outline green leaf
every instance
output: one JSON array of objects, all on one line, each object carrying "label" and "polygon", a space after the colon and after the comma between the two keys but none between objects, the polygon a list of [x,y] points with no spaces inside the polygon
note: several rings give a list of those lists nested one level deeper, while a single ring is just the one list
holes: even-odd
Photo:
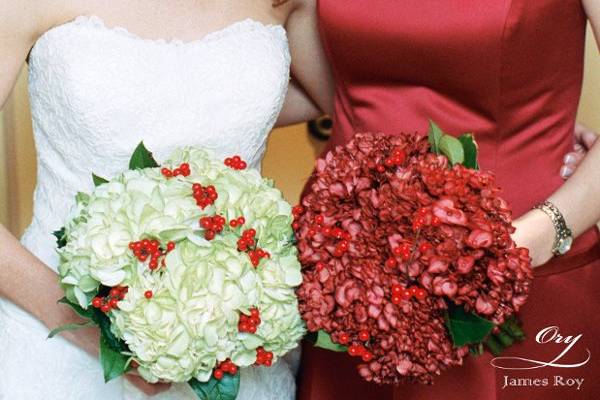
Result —
[{"label": "green leaf", "polygon": [[462,145],[464,153],[464,158],[463,165],[468,168],[478,170],[479,168],[477,159],[478,153],[478,147],[473,135],[471,134],[464,134],[457,138]]},{"label": "green leaf", "polygon": [[108,180],[92,173],[92,177],[94,185],[97,187],[103,184],[108,183]]},{"label": "green leaf", "polygon": [[499,326],[500,331],[491,335],[484,341],[485,345],[490,352],[496,356],[500,355],[502,351],[511,346],[517,341],[521,341],[525,340],[525,335],[517,318],[512,314],[503,324]]},{"label": "green leaf", "polygon": [[[128,350],[127,345],[120,339],[115,336],[110,329],[110,319],[103,313],[99,310],[94,308],[83,309],[79,304],[71,302],[66,298],[62,298],[58,302],[69,306],[79,315],[84,318],[89,319],[90,321],[78,327],[98,325],[100,329],[100,356],[101,362],[104,372],[104,377],[106,382],[123,374],[127,369],[129,357],[121,353]],[[76,328],[73,326],[66,326],[55,329],[50,333],[54,335],[68,329]],[[74,326],[79,324],[70,324]]]},{"label": "green leaf", "polygon": [[218,380],[211,376],[210,380],[206,382],[200,382],[194,378],[187,382],[200,400],[235,400],[239,390],[240,378],[240,374],[238,373],[233,376],[225,373],[222,379]]},{"label": "green leaf", "polygon": [[83,309],[79,304],[72,302],[65,297],[64,297],[57,301],[57,302],[67,305],[80,316],[87,319],[94,320],[94,310],[90,308],[86,309]]},{"label": "green leaf", "polygon": [[337,352],[347,352],[348,348],[346,346],[333,342],[330,335],[324,330],[319,330],[318,332],[307,335],[307,340],[311,341],[315,347],[319,347],[325,349]]},{"label": "green leaf", "polygon": [[503,324],[499,326],[502,332],[507,335],[511,338],[518,341],[524,341],[526,337],[524,332],[522,329],[520,322],[515,315],[511,315],[511,316],[507,318]]},{"label": "green leaf", "polygon": [[63,226],[62,228],[58,230],[53,232],[53,235],[56,237],[57,241],[57,246],[59,249],[64,247],[67,244],[65,227]]},{"label": "green leaf", "polygon": [[78,323],[66,324],[56,328],[49,332],[48,336],[47,337],[48,339],[52,338],[61,333],[66,331],[70,331],[77,330],[83,328],[94,326],[97,325],[92,321],[87,321],[89,322],[82,323]]},{"label": "green leaf", "polygon": [[127,370],[128,361],[129,357],[113,349],[108,343],[105,337],[101,335],[100,342],[100,360],[104,373],[105,383],[124,374]]},{"label": "green leaf", "polygon": [[467,313],[462,306],[449,305],[446,322],[455,347],[460,347],[469,344],[477,344],[482,342],[491,332],[495,325],[490,321],[483,318],[473,313]]},{"label": "green leaf", "polygon": [[435,153],[440,154],[440,142],[441,138],[445,135],[441,128],[437,124],[431,120],[429,120],[429,132],[428,137],[431,148],[431,151]]},{"label": "green leaf", "polygon": [[464,156],[465,158],[463,147],[460,141],[456,138],[452,136],[448,135],[444,135],[440,138],[439,145],[439,149],[448,159],[452,165],[464,163]]},{"label": "green leaf", "polygon": [[93,319],[95,323],[99,326],[101,333],[102,338],[105,340],[107,345],[111,347],[112,351],[119,352],[127,351],[128,348],[124,341],[116,337],[110,328],[111,324],[110,320],[106,314],[101,311],[97,309],[93,309]]},{"label": "green leaf", "polygon": [[502,344],[498,341],[494,335],[490,335],[490,336],[486,338],[484,343],[488,350],[495,356],[499,356],[504,348],[503,348]]},{"label": "green leaf", "polygon": [[151,152],[144,146],[143,142],[140,142],[131,157],[129,165],[129,169],[131,170],[149,168],[154,168],[160,166],[153,157]]},{"label": "green leaf", "polygon": [[514,344],[514,339],[509,335],[501,331],[499,332],[494,334],[494,337],[500,342],[503,347],[503,348],[507,348]]}]

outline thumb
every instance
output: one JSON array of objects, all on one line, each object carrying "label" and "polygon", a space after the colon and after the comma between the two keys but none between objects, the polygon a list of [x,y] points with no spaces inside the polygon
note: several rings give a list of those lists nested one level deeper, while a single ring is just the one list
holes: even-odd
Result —
[{"label": "thumb", "polygon": [[593,146],[595,142],[598,138],[598,134],[594,131],[584,125],[577,123],[575,127],[575,139],[576,145],[578,144],[588,150]]}]

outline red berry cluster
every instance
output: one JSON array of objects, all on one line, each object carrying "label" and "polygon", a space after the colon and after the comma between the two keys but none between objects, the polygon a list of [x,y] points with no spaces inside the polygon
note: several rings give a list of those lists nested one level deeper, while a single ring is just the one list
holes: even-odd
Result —
[{"label": "red berry cluster", "polygon": [[439,217],[435,216],[430,208],[426,207],[420,207],[413,216],[412,224],[413,230],[417,231],[421,229],[426,226],[432,226],[437,227],[441,226],[442,222]]},{"label": "red berry cluster", "polygon": [[229,225],[233,228],[236,228],[245,224],[245,218],[242,216],[238,217],[229,221]]},{"label": "red berry cluster", "polygon": [[175,248],[175,242],[168,242],[167,245],[166,250],[163,251],[160,247],[160,243],[156,240],[143,239],[139,241],[129,243],[129,248],[140,262],[145,262],[150,257],[149,268],[152,270],[156,270],[159,266],[160,259],[163,258],[160,266],[165,266],[164,260],[164,256]]},{"label": "red berry cluster", "polygon": [[225,373],[227,373],[233,376],[237,374],[238,370],[238,367],[230,360],[228,359],[218,364],[213,373],[214,378],[218,380],[222,379]]},{"label": "red berry cluster", "polygon": [[[411,257],[413,251],[413,247],[412,243],[408,242],[405,242],[394,248],[393,247],[392,252],[395,256],[399,256],[403,261],[409,261]],[[386,262],[389,262],[389,258],[388,261]]]},{"label": "red berry cluster", "polygon": [[190,172],[190,167],[188,163],[182,163],[179,167],[172,170],[168,168],[164,167],[161,170],[162,175],[168,178],[169,178],[181,175],[186,177],[190,175],[191,171]]},{"label": "red berry cluster", "polygon": [[409,288],[405,288],[399,284],[393,284],[392,287],[392,303],[398,305],[404,300],[408,300],[414,297],[420,300],[424,300],[427,296],[427,292],[424,288],[419,288],[416,286],[410,286]]},{"label": "red berry cluster", "polygon": [[103,297],[97,296],[93,298],[92,303],[93,307],[101,310],[102,312],[107,313],[113,309],[118,309],[118,301],[124,299],[127,292],[129,288],[125,287],[118,286],[112,288],[107,296]]},{"label": "red berry cluster", "polygon": [[257,354],[256,365],[263,365],[269,367],[272,365],[273,356],[272,352],[265,351],[263,347],[260,347],[256,349]]},{"label": "red berry cluster", "polygon": [[240,158],[241,157],[236,155],[236,156],[229,158],[224,159],[224,164],[229,167],[236,170],[243,170],[247,168],[247,163]]},{"label": "red berry cluster", "polygon": [[397,147],[392,151],[392,155],[384,160],[383,163],[376,166],[377,171],[381,173],[385,172],[386,168],[389,168],[402,165],[406,159],[406,153],[402,148]]},{"label": "red berry cluster", "polygon": [[256,230],[251,228],[251,229],[244,230],[242,233],[242,237],[237,242],[239,251],[246,251],[250,248],[254,246],[255,246],[255,240]]},{"label": "red berry cluster", "polygon": [[309,237],[314,237],[319,234],[326,238],[331,238],[341,240],[335,245],[333,253],[334,257],[341,257],[348,251],[349,245],[349,241],[353,238],[349,233],[338,227],[330,227],[325,225],[325,217],[319,214],[314,217],[314,224],[310,226],[307,233]]},{"label": "red berry cluster", "polygon": [[301,205],[297,205],[292,208],[292,214],[294,218],[294,222],[292,223],[292,227],[294,230],[298,230],[300,226],[298,220],[302,215],[305,211],[305,208]]},{"label": "red berry cluster", "polygon": [[[363,329],[359,332],[358,337],[360,341],[366,342],[370,340],[371,336],[369,332],[369,331]],[[342,344],[346,345],[345,344],[349,343],[350,339],[350,336],[346,333],[340,333],[338,336],[338,343]]]},{"label": "red berry cluster", "polygon": [[[340,228],[331,228],[326,226],[321,229],[323,236],[337,239],[341,239],[336,245],[332,255],[335,257],[340,257],[344,255],[344,253],[348,251],[348,246],[351,245],[349,241],[353,238],[349,233]],[[315,222],[319,223],[321,215],[317,215],[315,218]],[[310,235],[310,229],[308,234]]]},{"label": "red berry cluster", "polygon": [[193,196],[196,201],[196,203],[201,209],[205,209],[206,207],[211,205],[215,202],[218,197],[218,193],[216,191],[215,186],[211,185],[204,187],[199,183],[192,184]]},{"label": "red berry cluster", "polygon": [[215,235],[223,231],[226,222],[225,218],[219,215],[216,215],[211,217],[207,216],[200,218],[199,222],[201,227],[205,229],[204,235],[206,240],[210,240],[214,239]]},{"label": "red berry cluster", "polygon": [[242,237],[237,241],[239,251],[247,252],[249,257],[252,264],[255,268],[259,265],[261,259],[270,257],[270,253],[261,248],[255,247],[256,242],[255,238],[256,234],[256,230],[251,228],[246,230],[242,232]]},{"label": "red berry cluster", "polygon": [[256,334],[257,329],[261,322],[259,311],[257,308],[252,308],[250,311],[250,317],[242,313],[239,318],[238,327],[239,332],[249,333]]},{"label": "red berry cluster", "polygon": [[373,360],[374,356],[364,345],[360,344],[352,344],[352,345],[348,347],[348,354],[354,357],[361,357],[364,362],[369,362]]},{"label": "red berry cluster", "polygon": [[[364,345],[355,343],[348,347],[348,352],[351,356],[362,357],[364,362],[368,362],[372,360],[375,356],[369,351],[368,351]],[[372,338],[368,330],[362,329],[358,334],[358,339],[363,342],[367,342]],[[344,332],[339,334],[337,342],[343,345],[349,344],[350,340],[350,335]]]},{"label": "red berry cluster", "polygon": [[260,260],[263,258],[270,258],[270,253],[262,249],[258,248],[255,249],[257,250],[252,250],[248,251],[248,255],[251,261],[252,265],[256,268],[260,264]]},{"label": "red berry cluster", "polygon": [[[413,258],[414,252],[418,249],[421,255],[425,255],[433,249],[433,245],[429,242],[423,239],[416,248],[410,241],[406,241],[400,244],[399,246],[392,248],[392,254],[401,258],[402,261],[409,261]],[[386,267],[391,268],[397,267],[398,263],[395,257],[389,257],[385,262]]]}]

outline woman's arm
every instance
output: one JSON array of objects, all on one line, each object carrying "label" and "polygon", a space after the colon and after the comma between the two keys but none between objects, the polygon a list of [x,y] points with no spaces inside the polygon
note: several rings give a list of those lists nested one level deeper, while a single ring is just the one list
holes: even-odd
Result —
[{"label": "woman's arm", "polygon": [[[4,226],[0,225],[0,297],[5,298],[36,317],[50,329],[69,323],[82,321],[73,311],[56,301],[65,295],[59,287],[57,275],[24,247],[19,242]],[[56,11],[66,9],[59,1],[7,0],[0,0],[0,71],[0,109],[2,108],[26,59],[28,53],[40,34],[66,17]],[[92,355],[98,356],[99,337],[98,330],[89,328],[73,332],[64,332],[64,336]],[[167,384],[154,385],[147,383],[137,376],[128,374],[127,379],[148,395],[157,394],[169,388]]]},{"label": "woman's arm", "polygon": [[[597,141],[571,177],[554,193],[548,198],[562,213],[575,238],[590,228],[600,220],[600,165],[600,141]],[[551,220],[542,210],[533,209],[514,222],[516,229],[513,238],[519,246],[527,247],[530,251],[534,267],[542,265],[552,258],[552,250],[555,238],[555,230]]]},{"label": "woman's arm", "polygon": [[301,86],[294,79],[290,83],[283,108],[276,123],[276,127],[291,125],[315,119],[324,114],[312,100]]},{"label": "woman's arm", "polygon": [[279,122],[286,124],[304,121],[317,117],[325,113],[331,113],[333,109],[334,87],[330,69],[321,44],[318,28],[315,0],[296,0],[294,4],[286,25],[292,57],[292,74],[294,78]]},{"label": "woman's arm", "polygon": [[[568,225],[576,237],[594,225],[600,218],[600,141],[596,141],[571,177],[554,193],[548,199],[561,211]],[[552,257],[552,249],[555,238],[555,231],[551,220],[542,210],[533,209],[515,221],[516,230],[514,238],[518,245],[529,248],[534,266],[542,265]],[[585,9],[595,34],[597,41],[600,37],[600,3],[596,0],[582,0]]]},{"label": "woman's arm", "polygon": [[[9,300],[38,318],[50,329],[66,323],[79,322],[79,317],[65,307],[56,303],[63,295],[57,284],[58,280],[56,274],[22,246],[4,227],[0,225],[0,296]],[[0,6],[0,18],[3,22],[0,26],[0,106],[4,105],[30,49],[39,35],[45,28],[45,23],[48,19],[44,12],[44,2],[26,1],[1,1]],[[92,354],[97,354],[97,338],[90,332],[86,335],[71,335],[70,339]]]},{"label": "woman's arm", "polygon": [[[73,322],[76,318],[62,307],[55,307],[56,300],[61,297],[58,291],[56,275],[26,250],[19,243],[4,227],[0,227],[0,296],[8,299],[37,317],[49,326],[54,326],[66,322]],[[43,18],[39,6],[33,1],[1,1],[0,6],[0,18],[3,22],[0,26],[0,107],[4,104],[12,88],[29,50],[38,36],[39,27],[43,25]],[[50,309],[59,310],[55,313],[46,312]]]}]

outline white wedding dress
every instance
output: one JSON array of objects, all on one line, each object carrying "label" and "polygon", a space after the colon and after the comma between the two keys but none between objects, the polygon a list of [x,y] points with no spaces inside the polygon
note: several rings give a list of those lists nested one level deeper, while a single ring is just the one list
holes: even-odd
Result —
[{"label": "white wedding dress", "polygon": [[[38,40],[30,55],[29,89],[38,161],[33,220],[22,239],[22,244],[54,270],[57,264],[53,231],[61,227],[78,191],[89,191],[93,188],[91,174],[110,177],[127,168],[129,156],[142,139],[159,161],[180,145],[196,145],[211,148],[221,157],[239,154],[252,168],[258,168],[264,153],[266,139],[282,107],[289,79],[290,56],[286,35],[282,25],[266,25],[250,19],[235,23],[196,41],[186,42],[142,39],[121,28],[107,28],[98,17],[80,17],[73,21],[51,29]],[[0,300],[0,400],[97,400],[144,399],[143,395],[121,378],[105,384],[99,362],[62,338],[46,339],[49,330],[32,316],[5,300]],[[295,387],[292,363],[288,357],[269,368],[246,368],[242,372],[239,400],[284,400],[294,398]],[[154,399],[195,399],[185,383]]]}]

